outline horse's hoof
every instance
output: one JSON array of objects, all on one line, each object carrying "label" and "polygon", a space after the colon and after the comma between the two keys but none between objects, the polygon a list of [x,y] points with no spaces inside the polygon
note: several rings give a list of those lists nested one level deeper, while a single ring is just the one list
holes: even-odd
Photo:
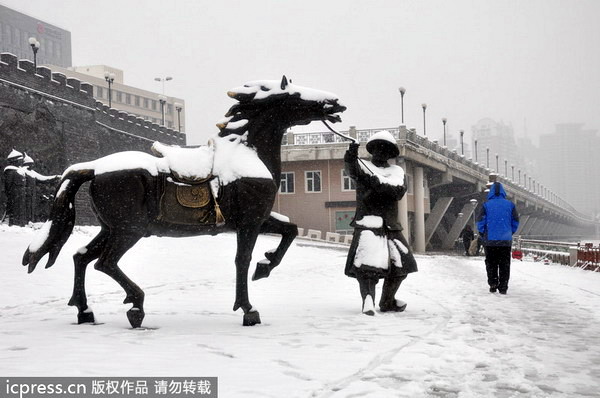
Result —
[{"label": "horse's hoof", "polygon": [[255,281],[263,278],[267,278],[269,276],[272,269],[270,265],[270,263],[264,262],[259,262],[252,277],[252,280]]},{"label": "horse's hoof", "polygon": [[253,326],[261,323],[260,317],[258,311],[252,311],[254,312],[249,312],[244,314],[243,319],[243,326]]},{"label": "horse's hoof", "polygon": [[144,311],[134,307],[127,311],[127,317],[132,327],[132,328],[136,328],[140,327],[143,321],[145,315]]},{"label": "horse's hoof", "polygon": [[93,312],[87,312],[83,311],[85,312],[79,312],[77,316],[78,322],[78,324],[89,323],[95,323],[95,318]]}]

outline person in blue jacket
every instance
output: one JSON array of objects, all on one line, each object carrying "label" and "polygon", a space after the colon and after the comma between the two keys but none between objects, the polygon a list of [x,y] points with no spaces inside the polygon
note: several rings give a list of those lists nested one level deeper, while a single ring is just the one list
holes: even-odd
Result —
[{"label": "person in blue jacket", "polygon": [[490,188],[487,200],[483,205],[480,212],[477,223],[477,227],[483,239],[483,244],[485,248],[487,277],[490,288],[489,291],[493,293],[498,290],[500,294],[507,294],[508,284],[510,276],[510,270],[512,239],[512,235],[517,231],[519,224],[519,216],[515,204],[506,199],[506,193],[501,183],[495,182]]}]

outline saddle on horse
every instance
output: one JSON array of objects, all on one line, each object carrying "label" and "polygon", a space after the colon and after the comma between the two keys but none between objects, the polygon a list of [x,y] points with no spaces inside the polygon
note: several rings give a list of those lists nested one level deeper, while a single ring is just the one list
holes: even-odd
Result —
[{"label": "saddle on horse", "polygon": [[168,146],[156,141],[152,146],[152,152],[156,155],[164,158],[168,164],[170,173],[160,174],[158,191],[160,207],[158,219],[173,224],[198,225],[221,225],[226,222],[218,205],[217,194],[218,185],[214,184],[216,176],[212,176],[212,167],[214,155],[214,148],[209,140],[209,146],[187,147]]}]

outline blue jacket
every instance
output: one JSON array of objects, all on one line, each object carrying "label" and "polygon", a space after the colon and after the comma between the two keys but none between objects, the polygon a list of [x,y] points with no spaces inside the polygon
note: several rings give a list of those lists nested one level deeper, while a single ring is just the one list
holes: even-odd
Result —
[{"label": "blue jacket", "polygon": [[506,199],[506,193],[501,183],[495,182],[490,188],[488,196],[488,201],[483,204],[477,222],[477,227],[483,238],[484,242],[484,246],[512,246],[512,235],[517,231],[519,224],[519,217],[515,205],[510,201]]}]

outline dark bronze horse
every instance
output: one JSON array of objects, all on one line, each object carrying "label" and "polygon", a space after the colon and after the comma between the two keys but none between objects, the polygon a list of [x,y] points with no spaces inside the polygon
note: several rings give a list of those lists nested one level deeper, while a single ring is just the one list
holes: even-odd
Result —
[{"label": "dark bronze horse", "polygon": [[196,225],[167,222],[160,217],[160,180],[169,170],[164,169],[163,159],[139,152],[123,152],[90,162],[72,165],[63,175],[49,218],[35,241],[31,243],[23,257],[23,265],[29,265],[29,272],[33,271],[44,255],[49,254],[47,268],[53,264],[72,231],[75,220],[74,197],[81,184],[91,180],[90,193],[94,210],[101,227],[100,233],[87,245],[74,255],[75,276],[73,294],[68,304],[78,308],[78,323],[94,322],[94,316],[87,304],[85,288],[85,275],[87,264],[97,259],[94,268],[112,277],[126,292],[124,303],[134,304],[127,314],[132,327],[140,327],[144,317],[144,292],[124,274],[118,265],[119,259],[143,237],[152,235],[167,236],[187,236],[213,234],[229,231],[237,231],[236,271],[236,295],[233,311],[241,307],[244,312],[243,326],[260,323],[259,312],[250,304],[247,285],[249,265],[257,237],[261,233],[274,233],[283,236],[276,250],[265,253],[266,259],[259,261],[253,279],[268,277],[272,269],[278,265],[297,234],[297,226],[271,214],[272,206],[280,184],[281,162],[280,152],[283,135],[289,127],[321,120],[340,121],[339,113],[346,109],[333,94],[292,85],[284,76],[282,81],[252,81],[227,93],[238,102],[227,112],[225,120],[218,124],[220,131],[214,138],[215,162],[211,170],[218,182],[218,202],[225,220],[224,226],[216,223]]}]

